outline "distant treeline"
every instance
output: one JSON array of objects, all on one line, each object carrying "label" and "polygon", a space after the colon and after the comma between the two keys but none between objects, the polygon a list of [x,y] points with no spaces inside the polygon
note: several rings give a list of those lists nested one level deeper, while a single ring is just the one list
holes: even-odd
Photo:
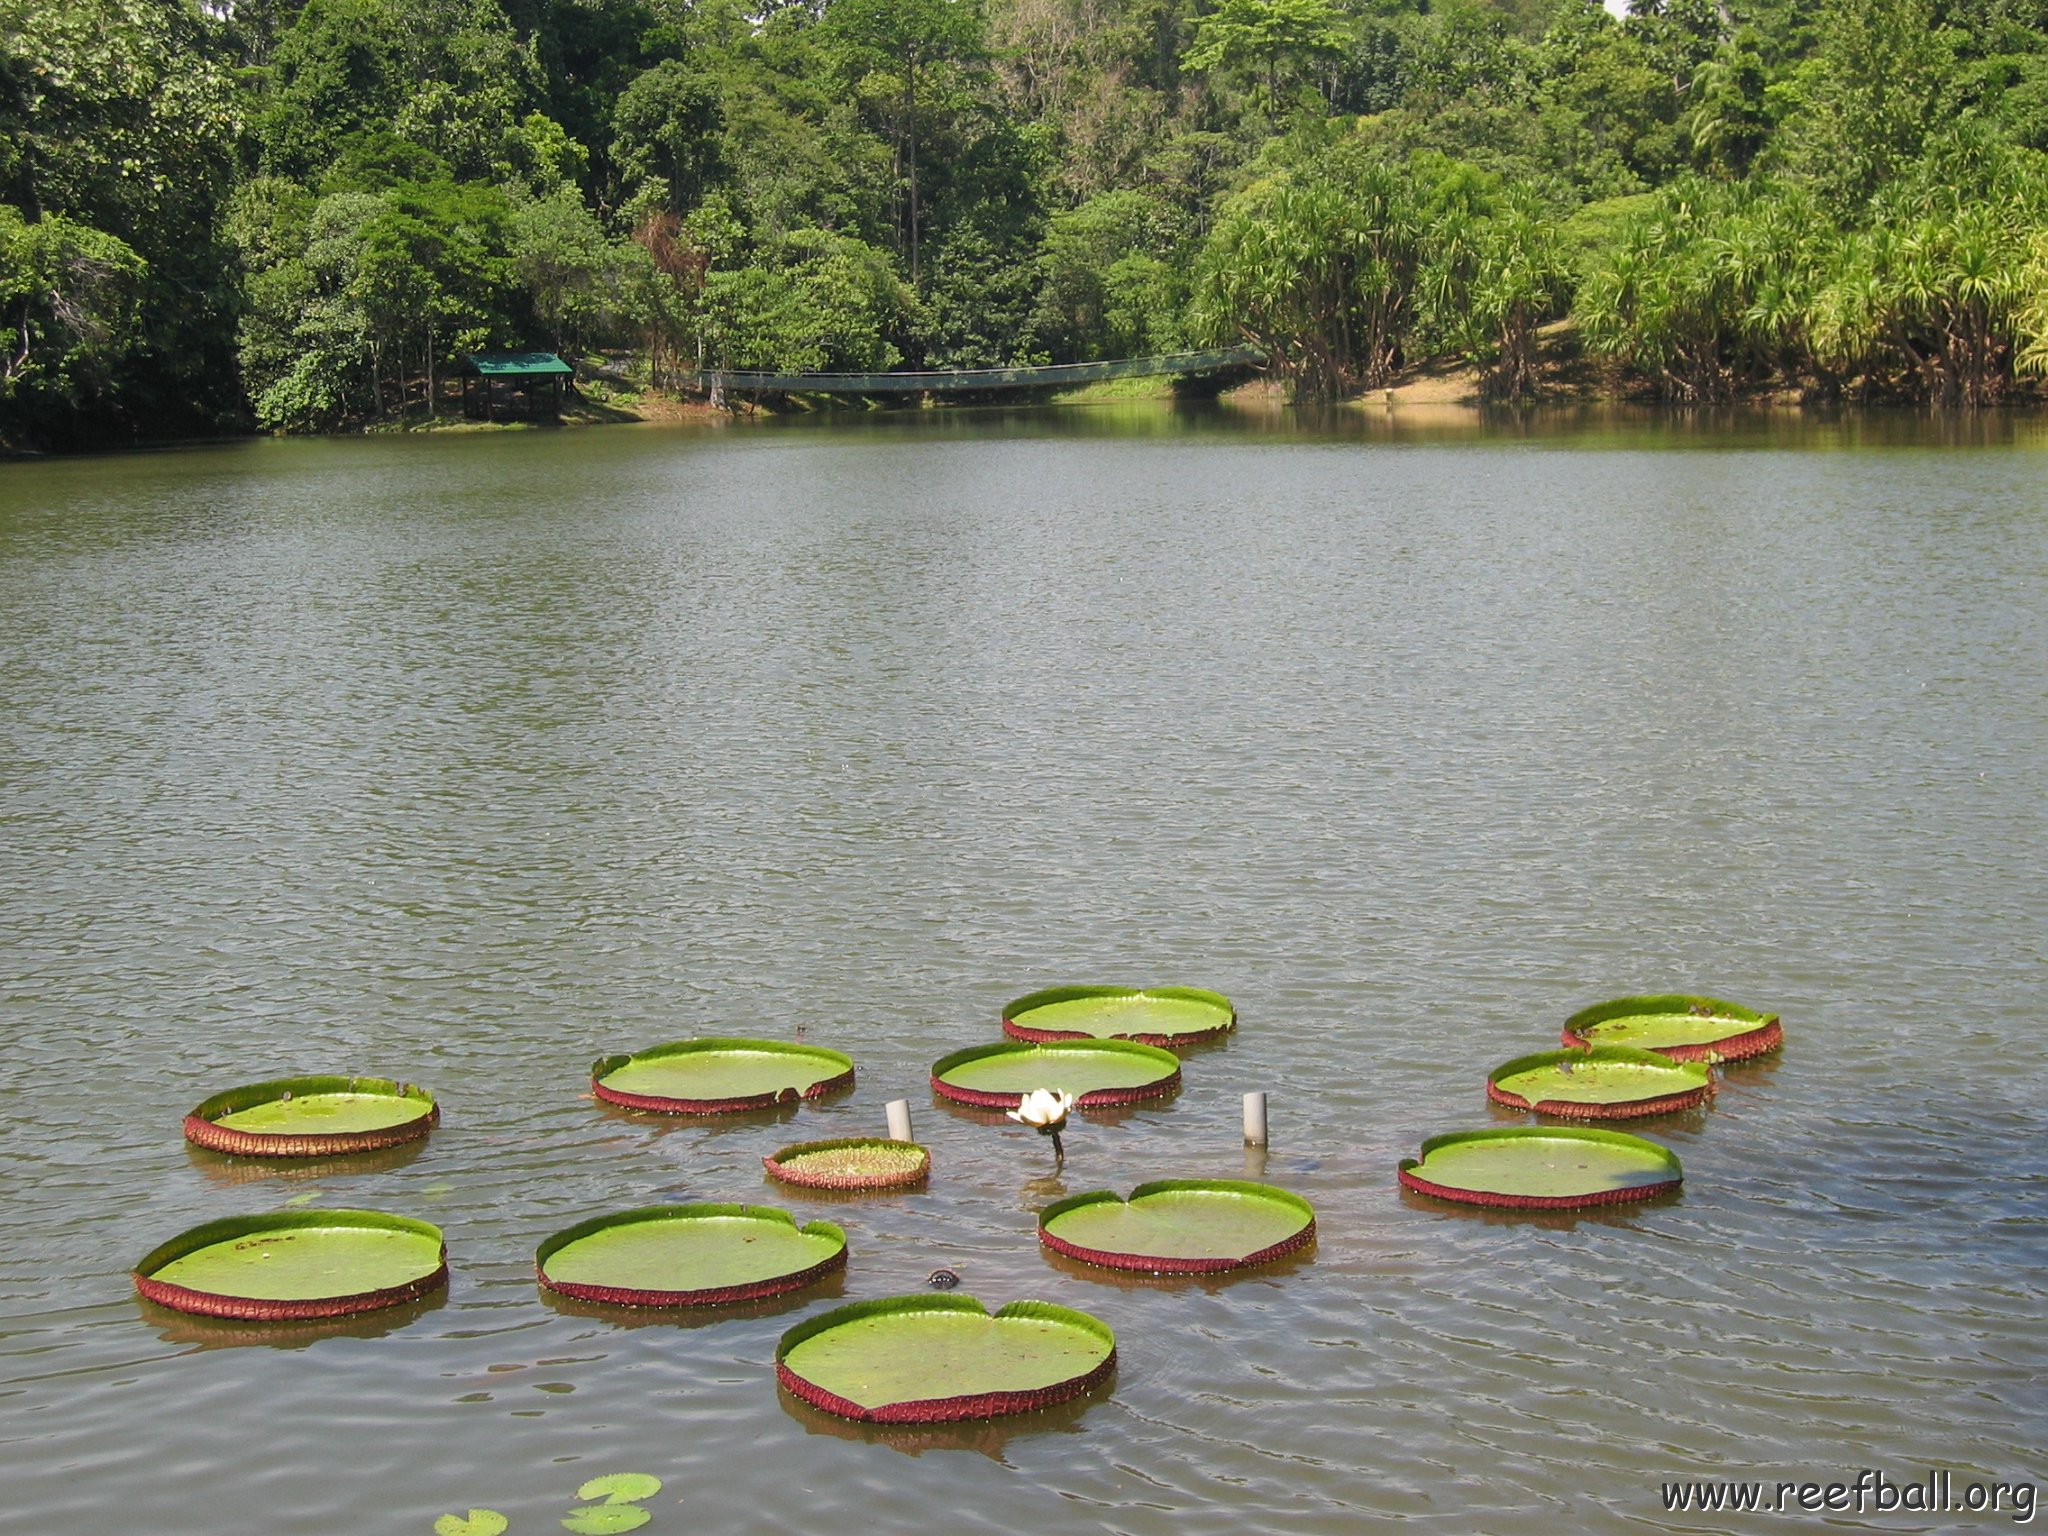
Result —
[{"label": "distant treeline", "polygon": [[1985,404],[2048,362],[2048,0],[1639,0],[1624,21],[1585,0],[216,0],[0,0],[0,441],[50,444],[247,428],[320,431],[430,410],[459,353],[499,345],[641,352],[657,385],[701,364],[790,370],[1064,363],[1252,340],[1304,399],[1374,388],[1425,359],[1463,360],[1501,398],[1541,386],[1539,337],[1560,319],[1619,387],[1697,403],[1771,386],[1819,396]]}]

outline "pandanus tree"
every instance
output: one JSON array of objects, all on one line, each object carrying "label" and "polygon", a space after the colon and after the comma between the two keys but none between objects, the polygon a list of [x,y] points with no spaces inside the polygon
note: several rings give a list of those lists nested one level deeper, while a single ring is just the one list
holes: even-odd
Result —
[{"label": "pandanus tree", "polygon": [[1806,193],[1688,180],[1668,189],[1590,260],[1573,302],[1589,348],[1648,381],[1661,396],[1688,403],[1712,402],[1775,373],[1799,378],[1814,370],[1814,291],[1830,231]]},{"label": "pandanus tree", "polygon": [[1256,184],[1226,206],[1199,262],[1193,311],[1196,328],[1214,341],[1243,340],[1265,348],[1300,400],[1335,399],[1355,386],[1379,387],[1392,375],[1398,345],[1412,323],[1422,229],[1404,177],[1388,167],[1327,158]]},{"label": "pandanus tree", "polygon": [[2021,277],[2022,299],[2015,313],[2015,328],[2018,347],[2015,363],[2017,372],[2038,377],[2048,375],[2048,230],[2033,235]]},{"label": "pandanus tree", "polygon": [[1597,257],[1575,294],[1574,309],[1589,349],[1646,378],[1659,393],[1688,404],[1722,398],[1731,387],[1730,345],[1739,332],[1739,312],[1720,241],[1707,230],[1684,199],[1667,197],[1659,206],[1624,228],[1616,243]]},{"label": "pandanus tree", "polygon": [[1863,259],[1845,274],[1866,296],[1870,326],[1914,391],[1940,404],[1982,405],[1996,398],[2009,371],[2013,325],[2026,255],[2025,241],[1990,209],[1965,209],[1950,216],[1922,219],[1895,238],[1874,238],[1858,244]]},{"label": "pandanus tree", "polygon": [[1843,377],[1859,377],[1866,392],[1908,394],[1946,405],[1981,406],[1998,398],[2011,374],[2026,325],[2030,263],[2041,224],[2013,202],[1958,200],[1896,225],[1886,223],[1843,240],[1814,301],[1813,335],[1818,361]]},{"label": "pandanus tree", "polygon": [[1430,223],[1420,284],[1420,307],[1433,335],[1480,370],[1482,392],[1494,399],[1520,399],[1535,387],[1537,330],[1558,315],[1569,296],[1572,273],[1556,229],[1533,198],[1519,195],[1497,199],[1480,213],[1461,203],[1445,209]]}]

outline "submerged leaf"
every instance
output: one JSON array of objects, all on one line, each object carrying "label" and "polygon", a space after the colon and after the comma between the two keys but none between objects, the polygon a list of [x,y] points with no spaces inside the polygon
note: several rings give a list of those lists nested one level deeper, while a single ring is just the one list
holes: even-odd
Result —
[{"label": "submerged leaf", "polygon": [[560,1522],[564,1528],[581,1536],[611,1536],[636,1529],[651,1520],[650,1512],[637,1504],[625,1503],[591,1504],[574,1510]]},{"label": "submerged leaf", "polygon": [[444,1514],[435,1521],[434,1528],[435,1536],[500,1536],[507,1531],[509,1523],[505,1516],[495,1510],[471,1508],[466,1517],[452,1514]]},{"label": "submerged leaf", "polygon": [[658,1494],[663,1486],[661,1479],[650,1475],[634,1473],[619,1473],[595,1477],[583,1483],[577,1491],[577,1498],[585,1500],[602,1500],[608,1504],[618,1504],[646,1499]]}]

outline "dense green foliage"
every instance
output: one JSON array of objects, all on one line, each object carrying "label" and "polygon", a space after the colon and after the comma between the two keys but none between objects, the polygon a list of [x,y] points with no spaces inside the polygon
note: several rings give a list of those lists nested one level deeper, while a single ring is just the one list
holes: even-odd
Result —
[{"label": "dense green foliage", "polygon": [[637,353],[657,384],[703,365],[848,369],[1076,361],[1251,339],[1303,398],[1377,388],[1430,358],[1468,362],[1495,396],[1530,394],[1568,338],[1624,387],[1692,403],[1759,389],[1981,405],[2048,363],[2048,0],[1638,0],[1625,20],[1583,0],[209,0],[0,0],[0,439],[27,443],[239,428],[322,430],[441,410],[458,355],[489,345]]}]

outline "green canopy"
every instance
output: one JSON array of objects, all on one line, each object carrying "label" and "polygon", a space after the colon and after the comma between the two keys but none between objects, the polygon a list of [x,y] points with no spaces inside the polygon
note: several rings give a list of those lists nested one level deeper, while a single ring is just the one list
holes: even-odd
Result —
[{"label": "green canopy", "polygon": [[461,371],[467,375],[498,379],[527,379],[573,376],[573,367],[551,352],[485,352],[467,354]]}]

